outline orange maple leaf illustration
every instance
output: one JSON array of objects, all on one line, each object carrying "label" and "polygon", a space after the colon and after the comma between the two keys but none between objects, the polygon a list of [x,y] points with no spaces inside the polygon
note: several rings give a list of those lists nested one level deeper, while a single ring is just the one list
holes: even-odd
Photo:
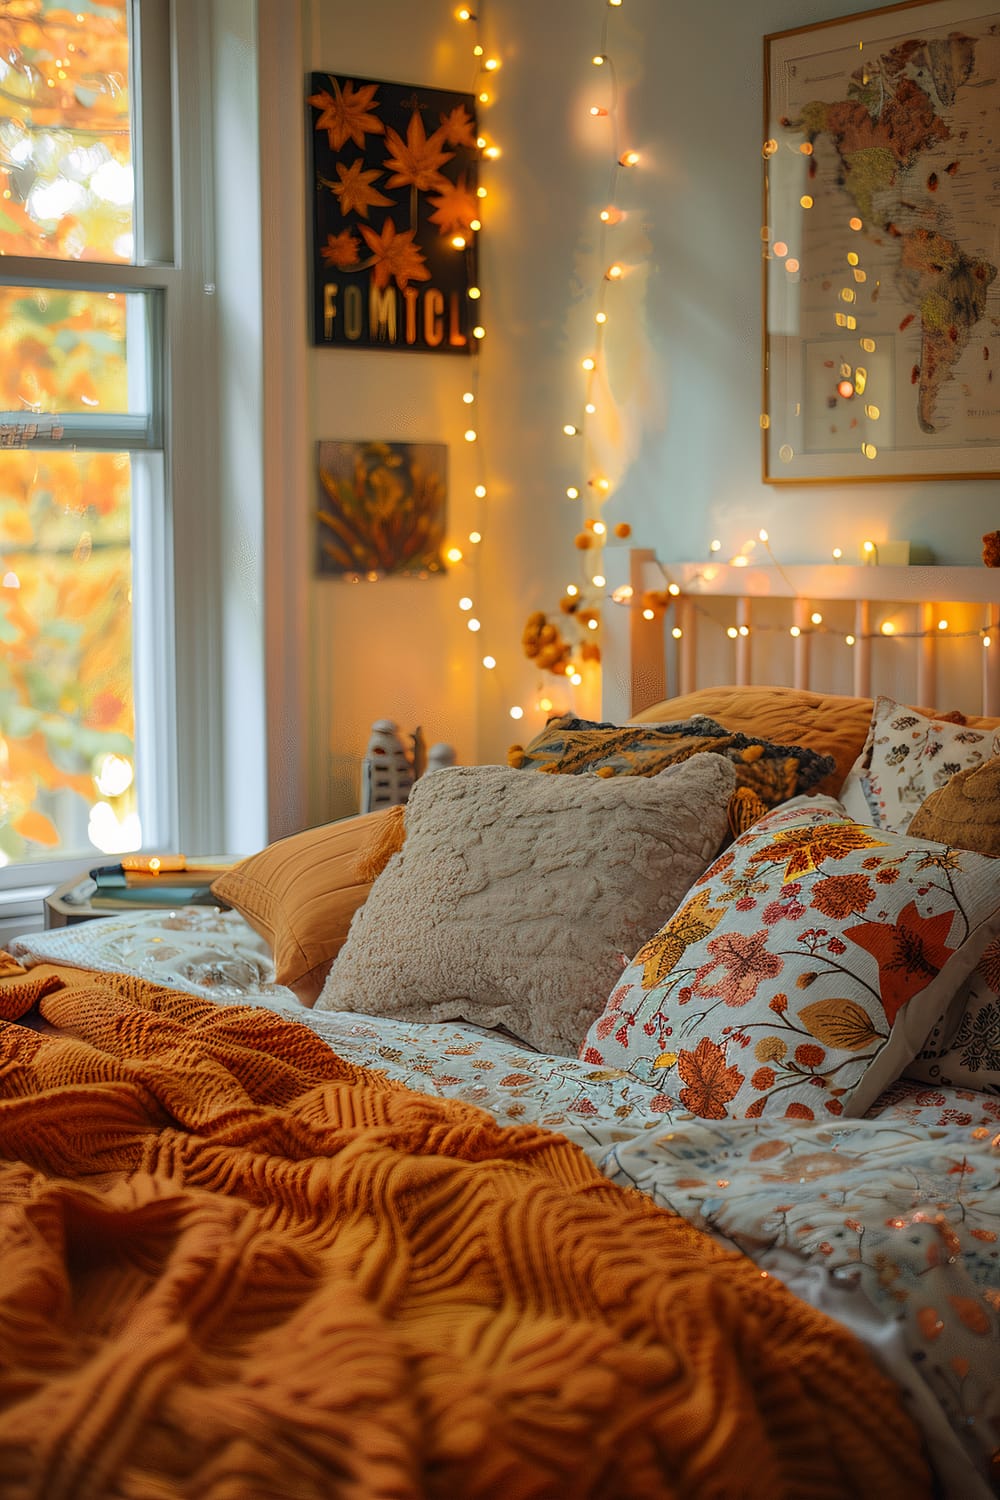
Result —
[{"label": "orange maple leaf illustration", "polygon": [[393,220],[388,216],[384,222],[381,234],[365,225],[360,226],[361,232],[373,254],[374,260],[374,279],[377,287],[382,288],[388,285],[390,277],[394,277],[400,289],[405,289],[410,280],[429,280],[431,273],[427,268],[421,250],[413,243],[415,230],[408,230],[397,232]]},{"label": "orange maple leaf illustration", "polygon": [[678,1071],[688,1086],[680,1091],[680,1099],[684,1106],[700,1117],[708,1119],[723,1119],[729,1117],[725,1104],[735,1097],[746,1077],[734,1066],[727,1066],[725,1048],[703,1036],[693,1052],[683,1051],[679,1054]]},{"label": "orange maple leaf illustration", "polygon": [[336,235],[328,234],[326,245],[320,249],[321,259],[328,265],[343,269],[357,264],[359,257],[359,245],[356,236],[348,229]]},{"label": "orange maple leaf illustration", "polygon": [[420,191],[441,191],[448,186],[448,181],[439,170],[455,153],[441,149],[445,134],[443,126],[427,137],[420,113],[413,111],[408,128],[406,141],[391,127],[386,130],[386,167],[394,169],[394,175],[388,179],[388,186],[411,186]]},{"label": "orange maple leaf illustration", "polygon": [[931,917],[921,917],[914,903],[910,902],[901,912],[896,924],[867,922],[845,930],[843,935],[870,953],[878,963],[880,998],[890,1027],[903,1005],[915,994],[920,992],[935,977],[954,950],[945,942],[954,921],[954,911],[947,911]]},{"label": "orange maple leaf illustration", "polygon": [[315,123],[315,130],[326,130],[331,150],[340,150],[349,138],[363,149],[366,133],[385,134],[385,124],[368,110],[379,107],[375,99],[377,84],[365,84],[358,89],[352,81],[346,81],[342,90],[336,79],[330,77],[333,93],[325,91],[308,97],[308,103],[319,109],[321,113]]},{"label": "orange maple leaf illustration", "polygon": [[458,146],[464,145],[475,148],[476,144],[473,119],[463,106],[459,106],[440,117],[445,140],[449,145]]},{"label": "orange maple leaf illustration", "polygon": [[842,859],[859,849],[885,847],[884,841],[878,840],[857,825],[836,823],[777,830],[764,845],[749,856],[748,865],[777,863],[787,861],[783,879],[786,883],[820,868],[824,860]]},{"label": "orange maple leaf illustration", "polygon": [[336,168],[341,183],[332,186],[332,190],[339,200],[341,213],[345,216],[353,210],[367,219],[369,206],[389,206],[393,201],[371,185],[382,174],[378,169],[363,170],[363,158],[348,165],[338,162]]},{"label": "orange maple leaf illustration", "polygon": [[465,175],[461,174],[456,183],[447,183],[436,196],[430,198],[435,210],[430,215],[430,220],[438,225],[441,235],[445,236],[468,231],[471,223],[477,212],[477,202],[474,194],[467,188]]}]

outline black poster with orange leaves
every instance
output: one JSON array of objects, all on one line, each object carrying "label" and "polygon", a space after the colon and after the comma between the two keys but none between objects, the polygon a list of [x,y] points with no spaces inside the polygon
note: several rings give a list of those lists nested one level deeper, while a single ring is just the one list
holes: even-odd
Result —
[{"label": "black poster with orange leaves", "polygon": [[469,294],[476,284],[477,167],[479,157],[473,95],[314,72],[309,81],[312,151],[313,233],[313,338],[314,344],[468,354],[472,349],[475,305]]}]

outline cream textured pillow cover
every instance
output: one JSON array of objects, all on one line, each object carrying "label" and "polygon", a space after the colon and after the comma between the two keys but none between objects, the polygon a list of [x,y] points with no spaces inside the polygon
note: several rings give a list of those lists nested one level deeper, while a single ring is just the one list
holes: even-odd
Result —
[{"label": "cream textured pillow cover", "polygon": [[500,766],[448,768],[417,781],[406,806],[406,843],[378,878],[357,914],[317,1001],[317,1009],[359,1011],[416,1023],[459,1019],[486,1026],[501,1026],[541,1050],[573,1056],[632,952],[668,919],[693,879],[709,865],[727,832],[727,803],[736,781],[732,765],[721,757],[701,754],[653,777],[532,776]]}]

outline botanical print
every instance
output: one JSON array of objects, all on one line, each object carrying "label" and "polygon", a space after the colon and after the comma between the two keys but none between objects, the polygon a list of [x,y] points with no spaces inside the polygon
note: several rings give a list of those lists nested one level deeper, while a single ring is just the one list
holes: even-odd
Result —
[{"label": "botanical print", "polygon": [[477,172],[479,149],[472,95],[316,73],[311,76],[308,100],[312,113],[314,260],[313,268],[314,342],[321,344],[469,353],[473,345],[470,291],[476,280]]},{"label": "botanical print", "polygon": [[916,1060],[907,1071],[909,1077],[925,1079],[937,1085],[960,1086],[1000,1095],[1000,942],[999,938],[988,947],[940,1028],[936,1029]]},{"label": "botanical print", "polygon": [[832,799],[803,800],[760,821],[704,874],[666,927],[641,947],[586,1038],[580,1056],[596,1066],[617,1066],[663,1089],[668,1105],[710,1119],[775,1117],[819,1119],[859,1114],[916,1054],[964,975],[949,983],[950,966],[970,940],[985,947],[1000,902],[993,862],[986,857],[852,824]]},{"label": "botanical print", "polygon": [[446,446],[438,444],[321,441],[319,445],[319,504],[317,508],[317,570],[320,574],[352,578],[404,575],[424,576],[444,570],[442,554],[446,521]]}]

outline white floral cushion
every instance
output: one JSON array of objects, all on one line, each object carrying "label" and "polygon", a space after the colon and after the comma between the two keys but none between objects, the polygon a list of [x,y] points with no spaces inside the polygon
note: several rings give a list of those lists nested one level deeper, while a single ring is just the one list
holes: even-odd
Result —
[{"label": "white floral cushion", "polygon": [[908,1077],[934,1083],[1000,1094],[1000,942],[999,938],[989,945],[966,984],[929,1035],[919,1055],[905,1070]]},{"label": "white floral cushion", "polygon": [[1000,753],[1000,731],[973,727],[926,716],[883,695],[876,700],[865,745],[843,783],[839,797],[849,815],[859,823],[903,833],[927,797],[961,771],[981,764]]},{"label": "white floral cushion", "polygon": [[580,1056],[594,1065],[624,1068],[643,1081],[657,1080],[669,1103],[710,1119],[861,1115],[917,1054],[933,1026],[1000,926],[1000,890],[996,862],[989,857],[858,825],[833,798],[799,798],[764,818],[722,855],[694,885],[673,917],[637,954],[586,1037]]}]

